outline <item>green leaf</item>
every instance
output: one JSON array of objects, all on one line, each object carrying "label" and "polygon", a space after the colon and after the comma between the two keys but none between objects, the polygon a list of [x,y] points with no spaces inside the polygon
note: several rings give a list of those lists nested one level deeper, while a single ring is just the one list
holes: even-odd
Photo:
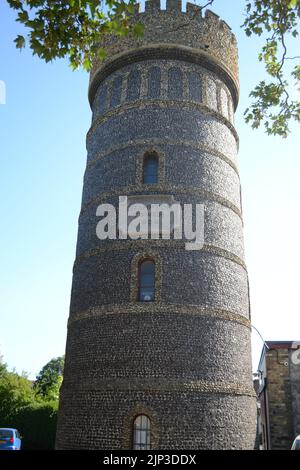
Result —
[{"label": "green leaf", "polygon": [[138,23],[134,25],[133,29],[134,35],[138,37],[142,37],[144,34],[144,25],[140,23]]},{"label": "green leaf", "polygon": [[25,46],[25,38],[23,36],[19,35],[18,35],[14,41],[16,45],[17,48],[20,49],[24,48]]},{"label": "green leaf", "polygon": [[133,4],[129,4],[128,3],[127,8],[128,13],[133,14],[134,14],[135,10],[135,8]]},{"label": "green leaf", "polygon": [[289,4],[289,8],[292,9],[292,8],[296,8],[297,4],[297,0],[290,0]]},{"label": "green leaf", "polygon": [[11,8],[16,9],[21,9],[22,7],[22,2],[19,0],[7,0]]},{"label": "green leaf", "polygon": [[86,71],[90,71],[91,67],[91,61],[89,57],[85,57],[83,61],[83,67]]},{"label": "green leaf", "polygon": [[44,23],[41,19],[40,21],[34,21],[34,26],[33,26],[36,31],[42,31],[44,28]]},{"label": "green leaf", "polygon": [[102,60],[106,59],[107,55],[107,51],[105,49],[101,48],[97,51],[97,55],[100,60]]},{"label": "green leaf", "polygon": [[26,23],[24,22],[28,21],[29,17],[27,11],[22,11],[18,13],[18,21],[23,22],[21,23]]},{"label": "green leaf", "polygon": [[295,78],[298,80],[300,80],[300,65],[296,65],[298,66],[295,66],[294,71],[293,70],[292,74],[294,77]]}]

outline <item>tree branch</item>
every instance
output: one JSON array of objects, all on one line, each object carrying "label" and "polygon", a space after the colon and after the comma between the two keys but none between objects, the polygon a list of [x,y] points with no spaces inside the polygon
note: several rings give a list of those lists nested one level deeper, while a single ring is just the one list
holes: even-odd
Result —
[{"label": "tree branch", "polygon": [[[166,33],[176,32],[182,28],[190,26],[191,21],[192,21],[197,17],[198,13],[197,11],[196,11],[191,18],[189,18],[187,23],[183,23],[179,25],[175,28],[170,30],[167,30]],[[212,5],[214,1],[215,0],[209,0],[206,4],[200,7],[201,12],[204,8],[206,8]]]}]

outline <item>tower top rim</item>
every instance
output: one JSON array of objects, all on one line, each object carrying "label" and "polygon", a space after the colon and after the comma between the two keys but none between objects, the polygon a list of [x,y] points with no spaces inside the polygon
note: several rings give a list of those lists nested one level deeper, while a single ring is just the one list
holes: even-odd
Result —
[{"label": "tower top rim", "polygon": [[[130,34],[124,37],[109,35],[102,37],[99,46],[107,51],[107,56],[105,60],[94,60],[90,76],[89,98],[91,105],[95,94],[95,90],[101,81],[101,77],[107,76],[109,71],[115,70],[118,63],[120,67],[126,65],[126,55],[129,64],[136,60],[152,60],[151,53],[147,58],[146,51],[156,49],[156,58],[168,59],[168,53],[171,53],[170,59],[186,60],[201,64],[218,74],[228,84],[233,96],[235,107],[237,106],[239,94],[238,59],[237,41],[231,29],[225,21],[221,20],[219,16],[207,9],[203,12],[203,7],[187,2],[186,7],[186,12],[182,12],[182,0],[167,0],[165,9],[161,9],[160,0],[146,0],[145,5],[145,11],[140,12],[140,4],[135,4],[135,11],[131,19],[133,23],[142,23],[144,27],[144,34],[141,38],[137,38]],[[177,46],[178,52],[177,57],[175,51]]]}]

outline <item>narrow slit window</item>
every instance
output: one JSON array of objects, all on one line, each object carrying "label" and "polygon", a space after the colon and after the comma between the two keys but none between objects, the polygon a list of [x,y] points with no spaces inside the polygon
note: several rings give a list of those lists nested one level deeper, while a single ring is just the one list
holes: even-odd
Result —
[{"label": "narrow slit window", "polygon": [[154,261],[150,260],[146,260],[141,262],[139,268],[139,291],[138,300],[143,302],[154,301],[155,299],[155,265]]},{"label": "narrow slit window", "polygon": [[143,172],[143,183],[146,184],[154,184],[158,183],[158,159],[157,155],[152,154],[150,155],[146,155],[144,159]]},{"label": "narrow slit window", "polygon": [[133,450],[151,450],[151,438],[150,423],[150,419],[145,415],[138,415],[135,419],[133,425]]}]

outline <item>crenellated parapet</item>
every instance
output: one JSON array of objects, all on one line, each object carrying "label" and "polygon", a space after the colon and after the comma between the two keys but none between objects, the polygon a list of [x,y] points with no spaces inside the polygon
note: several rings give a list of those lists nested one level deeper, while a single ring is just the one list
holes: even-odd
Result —
[{"label": "crenellated parapet", "polygon": [[101,44],[108,52],[107,58],[103,61],[96,61],[93,66],[90,79],[89,97],[91,105],[99,85],[106,76],[122,66],[135,62],[154,59],[174,59],[198,64],[215,73],[221,78],[230,90],[235,108],[238,102],[239,89],[238,68],[238,56],[236,40],[229,26],[215,14],[208,9],[203,16],[201,7],[191,3],[186,4],[186,13],[182,11],[181,0],[167,0],[166,9],[161,9],[160,0],[148,0],[145,4],[145,12],[140,12],[140,6],[136,4],[136,9],[131,21],[143,23],[145,27],[144,36],[138,39],[132,35],[123,38],[109,35],[102,40]]}]

